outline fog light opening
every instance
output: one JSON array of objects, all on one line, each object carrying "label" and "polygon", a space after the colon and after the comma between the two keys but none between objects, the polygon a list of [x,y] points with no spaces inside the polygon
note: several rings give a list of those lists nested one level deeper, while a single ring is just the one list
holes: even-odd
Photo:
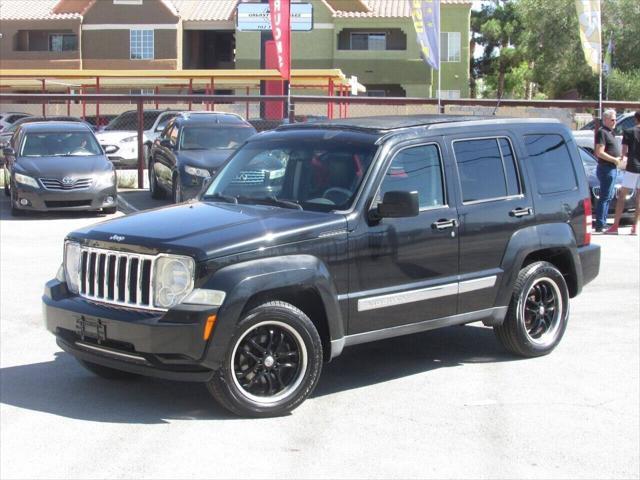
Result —
[{"label": "fog light opening", "polygon": [[23,206],[28,206],[30,203],[28,199],[23,198],[19,200],[20,205]]},{"label": "fog light opening", "polygon": [[113,204],[114,202],[114,197],[112,196],[108,196],[107,198],[106,196],[105,203],[109,204]]}]

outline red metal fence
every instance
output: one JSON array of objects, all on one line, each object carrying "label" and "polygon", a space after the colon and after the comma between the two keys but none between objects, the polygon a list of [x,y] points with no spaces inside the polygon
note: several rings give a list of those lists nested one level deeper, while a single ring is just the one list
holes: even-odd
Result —
[{"label": "red metal fence", "polygon": [[[52,116],[62,115],[79,117],[100,129],[110,120],[126,111],[135,111],[137,115],[129,114],[132,120],[127,130],[137,131],[138,153],[138,187],[142,189],[144,176],[145,160],[143,152],[145,113],[151,110],[202,111],[215,111],[236,113],[247,119],[259,130],[273,128],[284,122],[303,122],[318,119],[348,118],[365,116],[433,114],[474,115],[494,115],[512,117],[537,117],[556,118],[572,128],[591,119],[590,112],[596,111],[598,104],[594,101],[539,101],[472,99],[442,99],[439,111],[437,99],[364,97],[351,96],[343,89],[339,89],[329,96],[292,96],[290,106],[286,96],[228,95],[187,95],[167,94],[155,95],[99,94],[0,94],[0,111],[24,111],[33,115]],[[640,110],[640,102],[606,102],[605,107],[620,110]],[[278,111],[288,112],[287,119],[274,120],[264,113],[273,110],[273,105],[279,105]]]}]

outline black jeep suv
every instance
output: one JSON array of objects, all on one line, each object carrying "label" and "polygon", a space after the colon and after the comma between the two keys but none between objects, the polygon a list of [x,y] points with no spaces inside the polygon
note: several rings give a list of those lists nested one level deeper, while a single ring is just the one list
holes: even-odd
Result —
[{"label": "black jeep suv", "polygon": [[[200,201],[139,213],[75,231],[65,241],[63,264],[54,280],[47,283],[43,300],[47,328],[56,335],[58,344],[96,374],[107,377],[140,374],[172,379],[205,382],[214,397],[230,411],[247,416],[275,416],[294,409],[312,392],[319,379],[322,363],[338,356],[347,346],[431,329],[480,321],[493,327],[500,342],[512,353],[529,358],[549,353],[559,344],[567,325],[570,299],[598,274],[600,249],[590,244],[591,202],[584,170],[570,131],[557,121],[463,117],[429,116],[358,119],[286,126],[254,136],[237,151],[203,191]],[[262,171],[279,178],[276,184],[265,179],[263,192],[238,180]]]}]

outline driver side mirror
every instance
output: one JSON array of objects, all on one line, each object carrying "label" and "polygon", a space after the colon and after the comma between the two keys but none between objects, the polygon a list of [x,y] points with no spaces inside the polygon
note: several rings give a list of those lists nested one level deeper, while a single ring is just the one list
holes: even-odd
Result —
[{"label": "driver side mirror", "polygon": [[8,157],[15,157],[15,152],[13,148],[9,147],[5,147],[2,149],[3,155],[3,161]]},{"label": "driver side mirror", "polygon": [[374,211],[377,218],[401,218],[418,216],[419,212],[419,197],[417,192],[399,191],[390,191],[385,193],[383,200]]},{"label": "driver side mirror", "polygon": [[114,145],[108,145],[102,148],[104,149],[105,154],[111,154],[115,153],[118,149],[118,147]]},{"label": "driver side mirror", "polygon": [[174,149],[174,145],[172,141],[168,139],[163,139],[160,141],[160,145],[165,148],[170,149]]}]

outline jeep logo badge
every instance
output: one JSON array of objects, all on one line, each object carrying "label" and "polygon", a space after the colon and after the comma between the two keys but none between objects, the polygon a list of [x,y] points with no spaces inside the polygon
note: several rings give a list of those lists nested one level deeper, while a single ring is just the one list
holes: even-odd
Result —
[{"label": "jeep logo badge", "polygon": [[109,240],[120,242],[122,242],[125,238],[124,236],[120,236],[116,234],[109,237]]}]

